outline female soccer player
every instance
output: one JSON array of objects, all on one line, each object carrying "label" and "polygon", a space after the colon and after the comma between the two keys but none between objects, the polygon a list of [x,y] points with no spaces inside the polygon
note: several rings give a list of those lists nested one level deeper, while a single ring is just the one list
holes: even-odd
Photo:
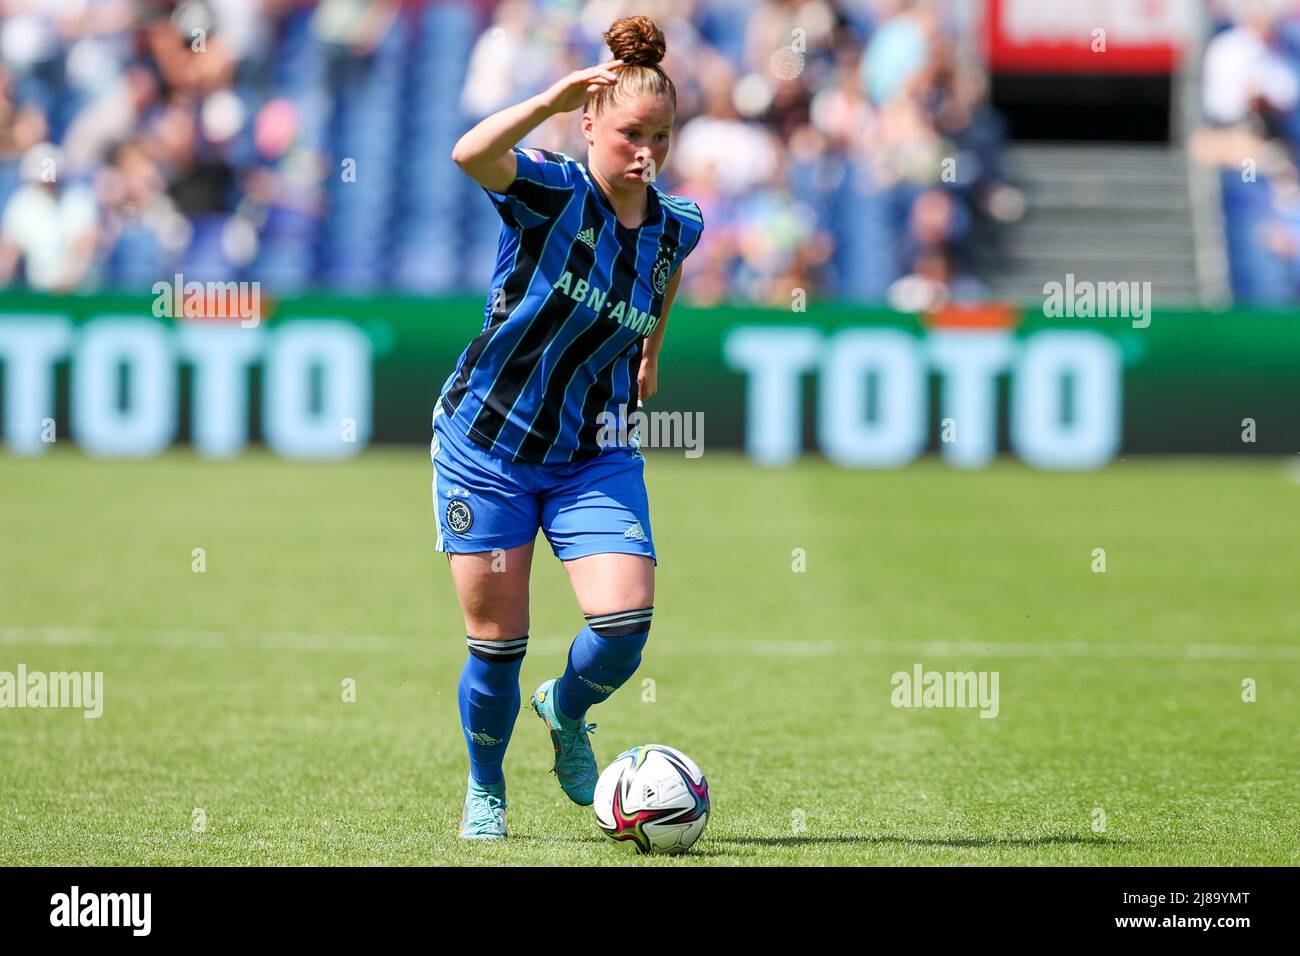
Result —
[{"label": "female soccer player", "polygon": [[[518,674],[528,641],[530,565],[539,526],[566,570],[587,623],[570,648],[565,672],[537,687],[530,704],[551,732],[558,783],[573,802],[590,806],[598,773],[585,719],[589,707],[606,699],[636,671],[651,625],[655,556],[638,437],[622,426],[639,401],[656,392],[658,355],[683,262],[698,242],[704,226],[696,203],[661,192],[652,181],[666,159],[676,106],[675,86],[658,65],[665,51],[665,37],[649,18],[619,19],[604,36],[615,58],[563,78],[542,94],[486,118],[457,142],[451,159],[487,192],[504,223],[483,329],[465,349],[440,392],[433,416],[434,505],[439,523],[437,549],[447,552],[464,619],[469,653],[459,683],[460,712],[471,768],[459,836],[470,840],[507,836],[502,761],[520,705]],[[581,107],[588,160],[513,145],[544,119]]]}]

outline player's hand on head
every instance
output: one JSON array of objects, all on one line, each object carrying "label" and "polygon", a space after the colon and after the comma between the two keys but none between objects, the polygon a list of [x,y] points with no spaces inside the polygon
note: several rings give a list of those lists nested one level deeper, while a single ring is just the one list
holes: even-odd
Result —
[{"label": "player's hand on head", "polygon": [[552,111],[556,113],[569,112],[583,105],[589,97],[594,95],[605,87],[612,86],[616,81],[616,70],[623,64],[623,60],[613,59],[592,67],[576,71],[557,81],[547,92],[547,101]]}]

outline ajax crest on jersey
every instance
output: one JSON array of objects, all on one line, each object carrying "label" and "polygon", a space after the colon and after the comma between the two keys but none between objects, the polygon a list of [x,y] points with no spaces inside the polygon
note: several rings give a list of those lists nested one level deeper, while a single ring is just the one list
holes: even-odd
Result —
[{"label": "ajax crest on jersey", "polygon": [[631,843],[639,853],[679,854],[689,849],[699,837],[707,822],[711,807],[708,784],[699,766],[684,753],[665,745],[651,744],[632,748],[619,755],[601,774],[595,787],[594,808],[599,826],[610,839]]},{"label": "ajax crest on jersey", "polygon": [[464,500],[454,499],[449,501],[446,510],[446,520],[448,528],[456,534],[462,534],[469,530],[473,523],[473,515],[470,506]]},{"label": "ajax crest on jersey", "polygon": [[652,284],[656,294],[663,295],[671,278],[672,260],[667,258],[660,258],[655,264],[652,271]]}]

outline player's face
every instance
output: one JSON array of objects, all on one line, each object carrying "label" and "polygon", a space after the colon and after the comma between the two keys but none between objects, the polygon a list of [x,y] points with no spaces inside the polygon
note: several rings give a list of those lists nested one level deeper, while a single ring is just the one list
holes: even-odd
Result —
[{"label": "player's face", "polygon": [[655,177],[663,167],[668,153],[674,116],[671,102],[664,96],[642,96],[612,107],[593,119],[588,136],[592,164],[598,167],[605,178],[614,188],[629,189],[642,188],[651,177],[642,173],[648,161]]}]

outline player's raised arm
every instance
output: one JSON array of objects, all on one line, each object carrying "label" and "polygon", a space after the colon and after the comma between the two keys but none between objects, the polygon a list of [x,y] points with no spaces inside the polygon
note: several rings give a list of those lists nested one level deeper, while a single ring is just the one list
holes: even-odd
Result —
[{"label": "player's raised arm", "polygon": [[451,159],[479,185],[494,192],[504,193],[516,177],[516,158],[512,148],[520,139],[551,115],[570,111],[581,106],[602,87],[612,85],[616,79],[613,71],[622,64],[622,60],[609,60],[597,66],[574,72],[558,81],[541,94],[488,116],[461,137],[453,148]]}]

